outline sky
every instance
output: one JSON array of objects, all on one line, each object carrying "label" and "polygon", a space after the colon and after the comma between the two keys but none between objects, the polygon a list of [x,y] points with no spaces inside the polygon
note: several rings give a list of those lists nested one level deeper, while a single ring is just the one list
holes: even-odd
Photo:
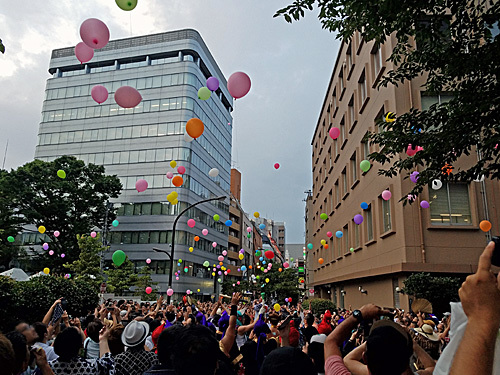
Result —
[{"label": "sky", "polygon": [[[23,0],[0,0],[0,36],[6,48],[5,54],[0,56],[0,162],[4,162],[4,153],[8,142],[5,168],[10,170],[33,160],[39,126],[51,51],[58,48],[73,46],[80,42],[79,26],[87,18],[99,18],[109,27],[112,39],[190,28],[198,30],[227,79],[235,71],[245,71],[252,79],[252,87],[247,96],[236,101],[233,113],[233,136],[232,165],[242,173],[241,204],[247,213],[259,212],[261,216],[286,223],[286,243],[304,243],[304,192],[312,188],[311,141],[318,119],[339,46],[334,34],[322,29],[317,17],[317,9],[309,13],[301,21],[289,24],[282,18],[273,18],[275,11],[289,4],[293,0],[139,0],[137,7],[131,12],[122,11],[113,0],[47,0],[43,1]],[[281,164],[277,171],[274,167],[275,163]]]}]

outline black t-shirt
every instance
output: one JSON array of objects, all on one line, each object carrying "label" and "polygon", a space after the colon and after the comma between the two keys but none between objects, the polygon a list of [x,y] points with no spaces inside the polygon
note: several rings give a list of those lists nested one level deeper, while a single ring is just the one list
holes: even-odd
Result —
[{"label": "black t-shirt", "polygon": [[307,328],[302,328],[302,333],[307,343],[311,343],[310,342],[311,337],[318,334],[318,332],[316,328],[312,326],[308,326]]}]

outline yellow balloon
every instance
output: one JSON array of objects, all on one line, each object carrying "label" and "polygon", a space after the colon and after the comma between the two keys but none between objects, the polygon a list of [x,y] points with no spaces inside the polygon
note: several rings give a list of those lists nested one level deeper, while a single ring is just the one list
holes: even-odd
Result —
[{"label": "yellow balloon", "polygon": [[269,283],[270,279],[269,281],[269,278],[266,278],[265,281],[267,283]]},{"label": "yellow balloon", "polygon": [[223,266],[222,268],[221,266],[221,270],[224,271],[227,269]]},{"label": "yellow balloon", "polygon": [[38,230],[41,234],[45,233],[46,229],[44,226],[40,226],[39,225]]},{"label": "yellow balloon", "polygon": [[254,216],[255,218],[259,218],[260,216],[259,212],[254,212]]},{"label": "yellow balloon", "polygon": [[172,201],[171,204],[174,205],[178,204],[178,199],[176,199]]},{"label": "yellow balloon", "polygon": [[50,269],[46,267],[46,268],[43,269],[43,273],[45,274],[49,274],[50,273]]},{"label": "yellow balloon", "polygon": [[170,162],[170,166],[173,168],[175,168],[177,164],[175,160],[173,160]]},{"label": "yellow balloon", "polygon": [[215,272],[212,272],[212,276],[215,276]]},{"label": "yellow balloon", "polygon": [[192,252],[194,251],[194,248],[193,247],[189,247],[189,251]]},{"label": "yellow balloon", "polygon": [[279,312],[281,308],[279,304],[277,302],[273,307],[276,312]]},{"label": "yellow balloon", "polygon": [[390,123],[395,121],[395,114],[391,112],[388,112],[385,118],[385,121],[389,123]]},{"label": "yellow balloon", "polygon": [[239,259],[242,260],[244,259],[244,255],[240,253],[239,255]]},{"label": "yellow balloon", "polygon": [[323,239],[320,241],[322,245],[325,245],[326,243],[327,242]]},{"label": "yellow balloon", "polygon": [[200,289],[197,289],[197,292],[200,292]]}]

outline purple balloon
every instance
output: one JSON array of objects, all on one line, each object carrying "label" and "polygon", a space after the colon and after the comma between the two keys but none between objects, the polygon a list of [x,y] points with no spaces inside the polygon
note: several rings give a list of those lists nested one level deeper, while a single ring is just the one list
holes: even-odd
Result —
[{"label": "purple balloon", "polygon": [[216,91],[219,87],[219,80],[215,77],[209,77],[206,82],[206,87],[210,90],[212,91]]},{"label": "purple balloon", "polygon": [[44,243],[42,247],[44,251],[45,250],[48,250],[49,249],[49,245],[46,243]]},{"label": "purple balloon", "polygon": [[430,206],[428,201],[424,200],[422,200],[420,204],[421,207],[425,209],[425,208],[429,208]]},{"label": "purple balloon", "polygon": [[82,42],[81,42],[76,45],[75,50],[75,55],[76,57],[82,64],[89,61],[93,58],[94,54],[94,50]]},{"label": "purple balloon", "polygon": [[106,101],[108,97],[108,91],[105,86],[99,85],[97,85],[92,88],[91,93],[93,100],[100,104]]},{"label": "purple balloon", "polygon": [[362,223],[363,221],[363,216],[359,214],[357,214],[356,216],[355,214],[353,221],[356,223],[354,224],[358,224],[358,225]]},{"label": "purple balloon", "polygon": [[110,33],[108,28],[103,22],[95,18],[91,18],[86,20],[81,24],[80,29],[80,35],[84,43],[89,47],[95,49],[100,49],[104,47],[109,41],[110,37]]},{"label": "purple balloon", "polygon": [[417,181],[419,177],[419,172],[417,171],[415,171],[410,174],[410,179],[413,183],[417,183]]}]

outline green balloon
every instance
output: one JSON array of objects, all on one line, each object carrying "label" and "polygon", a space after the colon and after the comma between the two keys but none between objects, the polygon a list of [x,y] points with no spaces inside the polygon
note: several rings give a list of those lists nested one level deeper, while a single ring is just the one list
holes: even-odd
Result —
[{"label": "green balloon", "polygon": [[118,267],[122,264],[123,264],[126,258],[126,254],[121,250],[118,250],[114,252],[112,256],[113,263]]},{"label": "green balloon", "polygon": [[251,234],[249,232],[247,235],[247,238],[251,238]]},{"label": "green balloon", "polygon": [[219,221],[220,217],[218,214],[215,214],[213,217],[214,221]]},{"label": "green balloon", "polygon": [[354,252],[354,248],[351,247],[350,250],[350,252]]},{"label": "green balloon", "polygon": [[371,167],[371,165],[369,161],[368,160],[364,160],[360,162],[360,168],[363,172],[367,172]]},{"label": "green balloon", "polygon": [[292,258],[294,257],[290,258],[290,261],[293,262],[294,258]]},{"label": "green balloon", "polygon": [[119,221],[115,219],[114,221],[113,219],[112,225],[113,227],[117,227],[119,225]]},{"label": "green balloon", "polygon": [[260,278],[259,274],[258,276],[257,274],[256,279],[259,280]]},{"label": "green balloon", "polygon": [[182,263],[182,259],[180,259],[179,258],[178,263]]},{"label": "green balloon", "polygon": [[204,267],[209,267],[209,265],[210,265],[208,261],[205,261],[203,264]]},{"label": "green balloon", "polygon": [[58,170],[57,172],[57,176],[62,179],[65,179],[66,177],[66,172],[63,170]]},{"label": "green balloon", "polygon": [[255,254],[258,258],[259,257],[261,256],[261,251],[257,250]]},{"label": "green balloon", "polygon": [[198,98],[202,100],[207,100],[209,99],[211,95],[211,91],[206,87],[201,87],[198,91]]},{"label": "green balloon", "polygon": [[328,217],[329,216],[325,213],[321,213],[320,216],[320,217],[322,220],[326,220]]},{"label": "green balloon", "polygon": [[220,278],[218,278],[218,282],[221,283],[222,281],[222,279]]},{"label": "green balloon", "polygon": [[313,244],[311,243],[310,242],[307,246],[308,249],[311,250],[313,249]]},{"label": "green balloon", "polygon": [[130,11],[134,9],[137,6],[138,0],[115,0],[119,8],[125,11]]},{"label": "green balloon", "polygon": [[264,270],[264,267],[261,267],[261,271],[264,272],[265,268]]},{"label": "green balloon", "polygon": [[9,241],[7,242],[11,242],[11,243],[15,241],[15,238],[12,236],[8,236],[7,240]]}]

